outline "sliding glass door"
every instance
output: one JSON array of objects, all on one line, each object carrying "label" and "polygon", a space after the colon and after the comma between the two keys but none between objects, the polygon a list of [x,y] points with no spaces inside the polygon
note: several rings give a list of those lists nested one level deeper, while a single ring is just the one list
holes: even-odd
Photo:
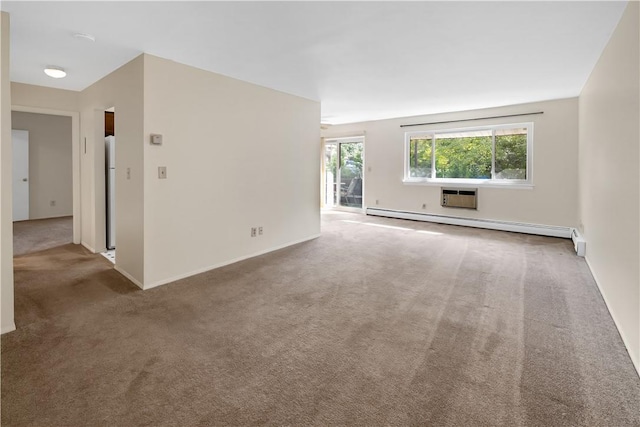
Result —
[{"label": "sliding glass door", "polygon": [[363,208],[363,180],[364,142],[362,137],[328,140],[325,144],[325,207],[342,206],[340,207]]}]

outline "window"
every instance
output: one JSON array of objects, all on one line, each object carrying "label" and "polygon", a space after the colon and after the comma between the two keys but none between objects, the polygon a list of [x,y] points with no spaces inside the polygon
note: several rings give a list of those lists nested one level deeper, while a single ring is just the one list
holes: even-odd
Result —
[{"label": "window", "polygon": [[464,129],[412,132],[405,135],[405,182],[427,182],[492,183],[504,185],[531,184],[531,167],[530,158],[533,124],[528,123]]}]

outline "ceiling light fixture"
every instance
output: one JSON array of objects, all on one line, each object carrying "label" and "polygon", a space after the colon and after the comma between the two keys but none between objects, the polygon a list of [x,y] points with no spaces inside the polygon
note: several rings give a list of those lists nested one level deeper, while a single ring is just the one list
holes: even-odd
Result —
[{"label": "ceiling light fixture", "polygon": [[74,38],[88,40],[88,41],[95,42],[95,38],[93,35],[85,33],[74,33],[73,36]]},{"label": "ceiling light fixture", "polygon": [[64,78],[67,74],[63,68],[55,66],[47,66],[44,70],[45,74],[53,78]]}]

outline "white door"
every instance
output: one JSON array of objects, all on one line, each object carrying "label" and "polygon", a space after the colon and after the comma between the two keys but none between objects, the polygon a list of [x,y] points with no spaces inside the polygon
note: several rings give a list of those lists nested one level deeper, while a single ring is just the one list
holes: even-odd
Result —
[{"label": "white door", "polygon": [[12,166],[13,170],[13,221],[29,220],[29,132],[24,130],[12,130],[13,158],[13,162]]}]

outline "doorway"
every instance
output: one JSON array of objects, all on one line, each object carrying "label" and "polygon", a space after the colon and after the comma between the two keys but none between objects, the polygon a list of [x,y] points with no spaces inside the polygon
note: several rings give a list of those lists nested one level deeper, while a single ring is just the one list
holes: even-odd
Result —
[{"label": "doorway", "polygon": [[105,204],[106,210],[105,215],[106,251],[101,254],[115,264],[116,251],[116,160],[115,116],[115,109],[112,107],[105,111],[105,172]]},{"label": "doorway", "polygon": [[[21,127],[16,120],[16,113],[32,113],[36,115],[67,117],[71,122],[71,163],[70,167],[71,171],[72,189],[71,201],[72,209],[72,240],[74,244],[80,244],[82,240],[81,231],[80,176],[80,155],[81,151],[80,138],[80,113],[71,111],[12,105],[11,109],[12,119],[12,128]],[[52,199],[46,198],[44,203],[48,203],[49,208],[63,209],[64,204],[58,203],[57,199]],[[34,200],[30,200],[30,215],[31,217],[33,208],[42,208],[32,204]],[[58,184],[60,180],[57,178],[51,182]],[[33,180],[29,178],[30,188],[30,193]],[[55,216],[65,215],[64,214],[56,213]],[[48,161],[45,163],[50,164],[55,162]],[[50,203],[55,200],[54,206]]]},{"label": "doorway", "polygon": [[364,176],[363,172],[364,162],[364,138],[359,136],[354,138],[339,138],[325,141],[324,165],[325,164],[323,181],[325,186],[324,192],[325,196],[324,205],[328,208],[337,207],[363,209],[363,200]]},{"label": "doorway", "polygon": [[73,122],[72,117],[60,115],[20,111],[13,109],[11,115],[12,119],[13,175],[13,243],[14,257],[73,242],[74,203],[73,196]]}]

